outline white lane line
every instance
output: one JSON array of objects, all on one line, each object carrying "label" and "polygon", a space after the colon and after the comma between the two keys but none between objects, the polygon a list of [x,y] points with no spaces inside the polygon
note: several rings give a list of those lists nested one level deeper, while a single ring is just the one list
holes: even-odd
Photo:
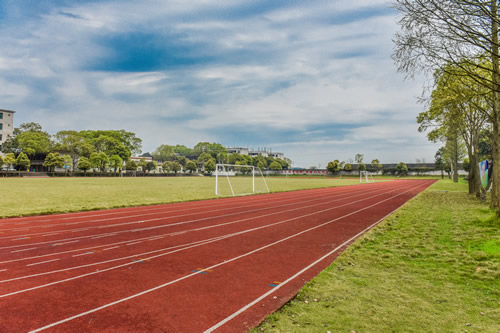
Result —
[{"label": "white lane line", "polygon": [[135,242],[126,244],[127,246],[136,244],[141,243],[142,243],[142,241],[139,241]]},{"label": "white lane line", "polygon": [[275,292],[282,287],[292,281],[299,276],[319,263],[327,258],[351,242],[377,225],[386,218],[402,207],[401,206],[396,209],[385,216],[376,222],[372,224],[337,247],[332,250],[312,263],[296,273],[267,292],[246,305],[208,329],[203,332],[205,333],[209,333],[219,328],[225,324],[250,308],[261,301],[268,296]]},{"label": "white lane line", "polygon": [[87,252],[79,254],[73,255],[72,257],[84,256],[85,255],[93,254],[95,253],[90,251],[88,252]]},{"label": "white lane line", "polygon": [[148,239],[146,240],[148,241],[152,241],[162,239],[165,237],[161,236],[160,237],[156,237]]},{"label": "white lane line", "polygon": [[28,266],[32,266],[46,263],[61,260],[58,258],[54,259],[53,259],[45,261],[34,263],[25,265]]},{"label": "white lane line", "polygon": [[26,249],[12,251],[9,253],[14,253],[27,251],[35,249],[37,249],[37,247],[35,247]]},{"label": "white lane line", "polygon": [[121,246],[116,246],[108,248],[101,250],[104,251],[110,250],[113,249],[118,248]]},{"label": "white lane line", "polygon": [[7,271],[7,269],[0,269],[0,272]]},{"label": "white lane line", "polygon": [[93,237],[90,239],[97,239],[107,237],[115,236],[117,234],[115,233],[111,234],[106,234]]},{"label": "white lane line", "polygon": [[[200,272],[195,272],[152,288],[130,296],[118,300],[73,316],[64,319],[34,330],[30,331],[30,333],[36,333],[75,319],[101,310],[112,306],[138,297],[152,292],[188,278],[198,274]],[[338,218],[326,222],[322,224],[287,237],[280,240],[244,254],[206,268],[206,270],[215,268],[250,255],[294,237],[304,233],[318,228],[325,225],[354,214],[361,211],[368,209],[381,203],[394,198],[421,186],[412,187],[411,189],[377,203],[350,213]],[[277,287],[273,288],[275,291]]]},{"label": "white lane line", "polygon": [[42,237],[46,237],[56,235],[62,233],[60,232],[56,232],[58,233],[54,233],[39,235]]},{"label": "white lane line", "polygon": [[79,240],[72,240],[74,241],[70,241],[61,243],[55,243],[54,246],[58,246],[72,243],[79,242]]}]

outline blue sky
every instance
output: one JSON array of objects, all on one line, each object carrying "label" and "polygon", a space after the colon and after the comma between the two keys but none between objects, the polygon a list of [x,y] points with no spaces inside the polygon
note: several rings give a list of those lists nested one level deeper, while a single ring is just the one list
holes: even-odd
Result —
[{"label": "blue sky", "polygon": [[139,1],[66,1],[0,0],[0,108],[16,110],[16,123],[37,121],[51,134],[64,129],[125,129],[134,132],[143,139],[143,152],[152,151],[161,144],[181,144],[192,146],[200,141],[215,141],[227,146],[266,147],[283,152],[299,167],[324,166],[332,159],[350,160],[358,153],[363,153],[367,162],[376,157],[385,163],[423,159],[431,163],[439,145],[429,143],[423,133],[418,133],[415,117],[424,108],[415,101],[422,91],[423,77],[407,82],[396,71],[391,58],[397,15],[384,0],[334,1],[253,1],[161,0]]}]

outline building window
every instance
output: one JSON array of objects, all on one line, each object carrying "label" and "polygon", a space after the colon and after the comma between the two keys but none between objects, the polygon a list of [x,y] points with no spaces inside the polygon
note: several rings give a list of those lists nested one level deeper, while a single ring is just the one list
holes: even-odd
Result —
[{"label": "building window", "polygon": [[0,119],[3,119],[3,114],[4,113],[0,112]]},{"label": "building window", "polygon": [[2,141],[2,134],[0,134],[0,141]]},{"label": "building window", "polygon": [[1,122],[0,124],[0,130],[4,129],[3,128],[3,124]]}]

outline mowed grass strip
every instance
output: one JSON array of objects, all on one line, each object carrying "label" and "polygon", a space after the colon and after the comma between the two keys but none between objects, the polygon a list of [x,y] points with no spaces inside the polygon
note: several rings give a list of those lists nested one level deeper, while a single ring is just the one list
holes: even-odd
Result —
[{"label": "mowed grass strip", "polygon": [[[66,212],[134,206],[159,204],[216,198],[215,193],[215,177],[148,177],[124,178],[0,178],[0,218],[27,215]],[[276,192],[346,185],[359,184],[359,178],[341,179],[315,177],[271,177],[265,178],[271,191]],[[234,190],[238,193],[251,191],[251,177],[231,177]],[[223,195],[231,195],[226,179],[221,178],[221,190]],[[262,179],[256,178],[256,189],[264,191],[264,185]]]},{"label": "mowed grass strip", "polygon": [[305,286],[295,298],[263,322],[254,332],[489,332],[500,332],[500,222],[488,207],[466,193],[467,187],[465,182],[454,184],[450,180],[438,182],[412,200],[377,227],[359,239],[340,256],[333,264]]}]

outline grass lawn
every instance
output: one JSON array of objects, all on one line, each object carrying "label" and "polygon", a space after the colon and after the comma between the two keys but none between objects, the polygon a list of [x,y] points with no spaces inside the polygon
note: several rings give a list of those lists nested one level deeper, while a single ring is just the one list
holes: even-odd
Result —
[{"label": "grass lawn", "polygon": [[465,182],[454,184],[448,179],[435,184],[412,200],[377,227],[359,239],[328,268],[304,287],[296,297],[281,309],[266,319],[255,331],[278,332],[480,332],[500,332],[500,223],[488,206],[466,194],[467,186]]},{"label": "grass lawn", "polygon": [[[75,211],[167,203],[215,198],[215,177],[148,177],[126,178],[106,178],[0,178],[0,192],[2,196],[0,202],[0,218],[5,217],[36,214]],[[271,177],[266,179],[272,192],[288,191],[303,189],[359,184],[359,178],[341,179],[314,177]],[[251,191],[250,177],[237,177],[232,180],[234,187],[247,192]],[[221,193],[229,196],[230,192],[226,179],[221,179]],[[256,178],[256,190],[265,189],[262,179]],[[246,188],[240,188],[245,182]]]}]

